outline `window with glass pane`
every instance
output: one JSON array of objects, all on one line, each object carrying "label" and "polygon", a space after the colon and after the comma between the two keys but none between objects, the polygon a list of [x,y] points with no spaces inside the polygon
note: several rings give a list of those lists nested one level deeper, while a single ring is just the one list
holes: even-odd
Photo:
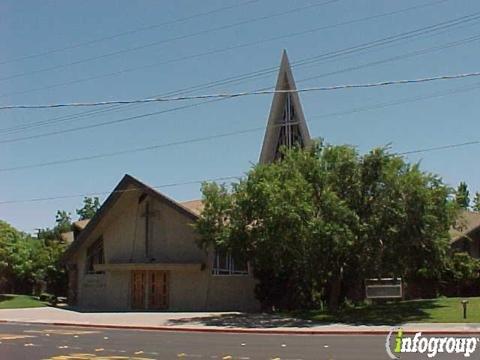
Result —
[{"label": "window with glass pane", "polygon": [[94,265],[99,264],[105,264],[104,254],[103,241],[101,237],[95,241],[92,245],[88,247],[87,252],[86,272],[90,274],[100,274],[104,271],[95,271]]},{"label": "window with glass pane", "polygon": [[216,250],[214,255],[213,264],[213,268],[212,273],[215,275],[244,275],[248,274],[248,266],[246,262],[239,260],[232,257],[231,253],[226,251]]}]

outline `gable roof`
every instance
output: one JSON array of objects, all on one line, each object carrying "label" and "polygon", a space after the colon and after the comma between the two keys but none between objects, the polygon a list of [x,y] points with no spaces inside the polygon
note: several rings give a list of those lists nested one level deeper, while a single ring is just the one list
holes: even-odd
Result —
[{"label": "gable roof", "polygon": [[[303,112],[299,96],[297,92],[290,92],[288,93],[276,92],[273,98],[261,152],[259,162],[264,164],[274,161],[278,156],[278,149],[279,145],[285,145],[289,147],[293,145],[291,140],[296,138],[303,146],[307,146],[311,141],[306,121]],[[284,49],[283,53],[275,90],[297,90],[286,51]]]},{"label": "gable roof", "polygon": [[181,202],[180,204],[185,207],[199,216],[202,212],[204,208],[204,204],[202,200],[191,200],[189,201]]},{"label": "gable roof", "polygon": [[454,228],[450,229],[451,242],[457,241],[472,234],[476,230],[480,229],[480,213],[466,210],[462,210],[457,221],[458,225]]},{"label": "gable roof", "polygon": [[91,219],[85,219],[83,220],[78,220],[74,222],[73,221],[72,227],[77,230],[81,231],[82,230],[86,227],[90,220]]},{"label": "gable roof", "polygon": [[71,244],[74,240],[74,232],[72,231],[68,231],[70,232],[65,232],[60,234],[61,239],[67,244]]},{"label": "gable roof", "polygon": [[62,257],[62,261],[65,262],[79,249],[100,222],[120,198],[124,192],[129,191],[129,187],[133,186],[135,190],[140,190],[148,195],[165,203],[189,218],[194,221],[198,219],[198,215],[193,211],[138,180],[130,175],[126,174],[105,201],[92,219],[86,222],[86,226],[65,252]]}]

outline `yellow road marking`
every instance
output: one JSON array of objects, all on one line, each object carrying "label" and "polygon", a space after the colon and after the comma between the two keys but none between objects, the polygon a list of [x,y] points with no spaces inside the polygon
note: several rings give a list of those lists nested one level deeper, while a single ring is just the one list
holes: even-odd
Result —
[{"label": "yellow road marking", "polygon": [[[198,354],[192,354],[180,353],[176,355],[178,356],[176,357],[181,358],[186,358],[184,357],[193,358],[198,358],[203,357],[202,355]],[[158,353],[156,352],[151,352],[147,354],[158,355]]]},{"label": "yellow road marking", "polygon": [[224,360],[230,360],[234,358],[230,355],[227,355],[221,358]]},{"label": "yellow road marking", "polygon": [[64,355],[54,356],[44,360],[82,360],[91,359],[95,357],[95,355],[91,354],[71,354],[69,355]]},{"label": "yellow road marking", "polygon": [[12,340],[30,338],[34,338],[37,336],[18,334],[0,334],[0,340]]},{"label": "yellow road marking", "polygon": [[88,360],[92,359],[97,360],[156,360],[151,358],[136,357],[118,356],[98,356],[94,354],[82,353],[75,353],[67,355],[60,355],[51,357],[43,360]]}]

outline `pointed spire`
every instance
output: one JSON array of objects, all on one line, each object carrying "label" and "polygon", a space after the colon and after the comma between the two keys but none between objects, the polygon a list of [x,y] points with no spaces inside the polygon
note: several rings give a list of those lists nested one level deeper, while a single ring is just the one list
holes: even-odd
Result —
[{"label": "pointed spire", "polygon": [[[289,147],[297,146],[304,147],[308,145],[311,141],[307,125],[304,116],[298,93],[292,92],[290,93],[275,93],[273,98],[264,139],[260,157],[260,163],[269,163],[281,157],[280,151],[280,147],[284,146]],[[297,90],[286,51],[287,50],[283,50],[280,67],[275,90]]]}]

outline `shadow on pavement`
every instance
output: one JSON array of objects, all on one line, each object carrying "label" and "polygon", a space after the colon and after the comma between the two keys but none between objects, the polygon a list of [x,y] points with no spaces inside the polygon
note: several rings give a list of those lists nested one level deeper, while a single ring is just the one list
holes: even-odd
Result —
[{"label": "shadow on pavement", "polygon": [[431,311],[443,307],[433,301],[423,300],[421,301],[412,301],[401,303],[380,304],[366,305],[361,307],[349,308],[345,308],[335,313],[329,313],[318,311],[300,311],[287,314],[245,314],[247,313],[191,317],[178,319],[170,319],[167,325],[196,325],[243,328],[265,328],[288,327],[308,328],[316,326],[327,325],[379,325],[392,326],[402,324],[408,322],[428,322],[432,320]]},{"label": "shadow on pavement", "polygon": [[177,325],[195,325],[240,328],[266,328],[289,327],[310,327],[318,325],[316,321],[273,314],[252,314],[243,313],[239,314],[228,314],[199,317],[195,317],[176,319],[172,319],[168,321],[168,325],[174,326]]},{"label": "shadow on pavement", "polygon": [[[144,313],[161,314],[161,322],[168,326],[180,326],[184,325],[197,326],[205,326],[235,328],[294,328],[310,328],[325,325],[376,325],[393,326],[403,324],[407,322],[434,322],[433,312],[443,312],[449,310],[433,300],[412,300],[414,301],[396,302],[381,304],[373,304],[354,307],[346,307],[335,313],[329,313],[316,310],[285,313],[221,313],[214,314],[204,313],[190,313],[170,311],[161,312],[155,311],[143,311]],[[139,311],[112,311],[85,309],[80,309],[73,307],[66,306],[61,309],[83,314],[108,313],[128,313],[132,312],[139,313]]]}]

